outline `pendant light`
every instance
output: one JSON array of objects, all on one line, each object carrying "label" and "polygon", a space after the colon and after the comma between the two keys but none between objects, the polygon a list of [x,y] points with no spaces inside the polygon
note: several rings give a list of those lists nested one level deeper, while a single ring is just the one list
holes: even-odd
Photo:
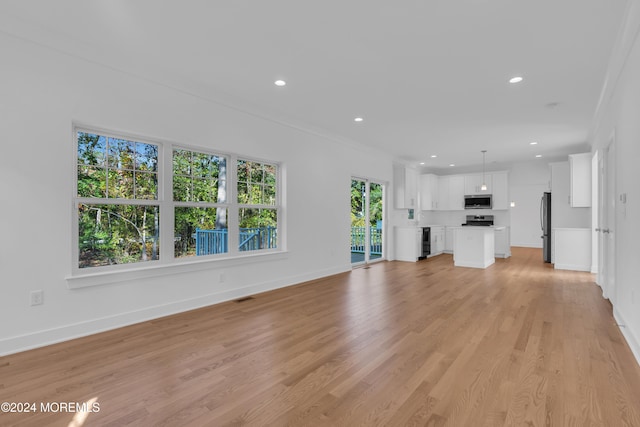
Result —
[{"label": "pendant light", "polygon": [[485,179],[485,162],[486,150],[482,150],[481,152],[483,153],[483,178],[481,187],[481,191],[487,191],[487,187]]}]

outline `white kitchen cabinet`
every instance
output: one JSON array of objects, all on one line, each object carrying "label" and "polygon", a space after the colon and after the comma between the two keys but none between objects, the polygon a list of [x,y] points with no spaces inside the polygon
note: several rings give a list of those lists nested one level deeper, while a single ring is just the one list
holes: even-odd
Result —
[{"label": "white kitchen cabinet", "polygon": [[553,260],[555,269],[565,270],[586,271],[591,271],[591,228],[555,228],[552,230],[554,236],[553,240],[554,256]]},{"label": "white kitchen cabinet", "polygon": [[449,177],[448,210],[464,210],[465,181],[465,177],[462,175],[453,175]]},{"label": "white kitchen cabinet", "polygon": [[508,180],[508,174],[505,170],[505,172],[494,172],[491,174],[492,190],[491,192],[492,196],[492,209],[497,210],[505,210],[509,209]]},{"label": "white kitchen cabinet", "polygon": [[394,165],[394,195],[395,193],[394,205],[396,209],[404,209],[417,208],[417,183],[418,175],[417,170],[400,165]]},{"label": "white kitchen cabinet", "polygon": [[592,166],[591,159],[591,153],[583,153],[577,154],[569,155],[570,174],[570,203],[571,207],[591,207],[591,170]]},{"label": "white kitchen cabinet", "polygon": [[437,176],[438,189],[437,194],[438,192],[437,210],[450,210],[450,176]]},{"label": "white kitchen cabinet", "polygon": [[424,174],[420,176],[420,209],[425,211],[438,209],[438,176],[433,174]]},{"label": "white kitchen cabinet", "polygon": [[[465,194],[467,195],[492,194],[492,178],[491,174],[472,174],[464,176],[465,180]],[[486,191],[481,189],[483,182],[487,187]]]},{"label": "white kitchen cabinet", "polygon": [[395,227],[395,260],[415,262],[422,256],[422,233],[423,231],[421,227]]},{"label": "white kitchen cabinet", "polygon": [[430,239],[431,247],[430,256],[433,256],[441,254],[444,252],[445,238],[445,230],[444,226],[430,226]]},{"label": "white kitchen cabinet", "polygon": [[445,211],[464,210],[465,181],[463,175],[453,175],[449,176],[438,176],[438,191],[437,210]]},{"label": "white kitchen cabinet", "polygon": [[454,236],[455,240],[453,257],[455,266],[478,268],[486,268],[495,262],[495,234],[493,229],[489,227],[461,227],[456,228]]},{"label": "white kitchen cabinet", "polygon": [[453,227],[445,227],[445,245],[444,252],[447,253],[453,253],[454,236],[454,232],[455,228]]},{"label": "white kitchen cabinet", "polygon": [[510,227],[495,227],[495,257],[503,258],[507,258],[511,256],[510,245]]}]

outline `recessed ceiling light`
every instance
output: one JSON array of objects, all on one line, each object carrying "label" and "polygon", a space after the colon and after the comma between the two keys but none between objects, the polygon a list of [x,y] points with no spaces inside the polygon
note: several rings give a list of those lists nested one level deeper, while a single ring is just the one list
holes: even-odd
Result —
[{"label": "recessed ceiling light", "polygon": [[280,86],[281,87],[286,85],[286,82],[283,80],[277,80],[273,83],[277,86]]},{"label": "recessed ceiling light", "polygon": [[515,76],[509,80],[509,83],[518,83],[523,81],[523,77],[519,76]]},{"label": "recessed ceiling light", "polygon": [[541,158],[542,156],[543,155],[539,154],[534,157],[538,158]]},{"label": "recessed ceiling light", "polygon": [[357,122],[362,122],[363,120],[363,118],[361,117],[358,117],[354,118],[354,121]]},{"label": "recessed ceiling light", "polygon": [[531,145],[536,145],[539,143],[534,141],[529,143]]},{"label": "recessed ceiling light", "polygon": [[456,165],[452,163],[453,164],[449,164],[450,167],[454,167]]},{"label": "recessed ceiling light", "polygon": [[431,155],[431,158],[437,158],[437,155]]},{"label": "recessed ceiling light", "polygon": [[420,162],[420,165],[425,165],[425,162]]}]

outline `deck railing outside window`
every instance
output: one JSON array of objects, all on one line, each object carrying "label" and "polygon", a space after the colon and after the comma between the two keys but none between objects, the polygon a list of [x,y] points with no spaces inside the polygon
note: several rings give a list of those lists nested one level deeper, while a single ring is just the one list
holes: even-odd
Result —
[{"label": "deck railing outside window", "polygon": [[[277,247],[277,228],[269,226],[268,227],[250,228],[240,228],[239,241],[239,251],[245,251],[263,249],[271,249]],[[212,230],[200,229],[196,229],[195,237],[196,241],[196,256],[224,253],[228,252],[228,229],[216,229]]]},{"label": "deck railing outside window", "polygon": [[[269,249],[277,247],[277,229],[274,227],[262,227],[258,228],[241,228],[239,238],[239,250],[244,251],[262,249]],[[195,234],[196,244],[196,256],[208,255],[228,252],[228,229],[217,229],[211,230],[197,229]],[[354,253],[364,253],[365,249],[366,227],[351,227],[351,241],[350,250]],[[382,230],[376,227],[370,227],[370,236],[371,254],[378,255],[382,255]]]}]

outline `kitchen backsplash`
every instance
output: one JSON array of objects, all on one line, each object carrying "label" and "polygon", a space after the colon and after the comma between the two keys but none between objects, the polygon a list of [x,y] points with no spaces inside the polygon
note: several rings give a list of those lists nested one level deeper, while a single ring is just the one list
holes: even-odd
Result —
[{"label": "kitchen backsplash", "polygon": [[460,226],[461,224],[466,222],[466,215],[494,215],[494,224],[497,226],[510,226],[510,218],[509,211],[497,210],[468,210],[464,211],[419,211],[418,225],[431,225]]}]

